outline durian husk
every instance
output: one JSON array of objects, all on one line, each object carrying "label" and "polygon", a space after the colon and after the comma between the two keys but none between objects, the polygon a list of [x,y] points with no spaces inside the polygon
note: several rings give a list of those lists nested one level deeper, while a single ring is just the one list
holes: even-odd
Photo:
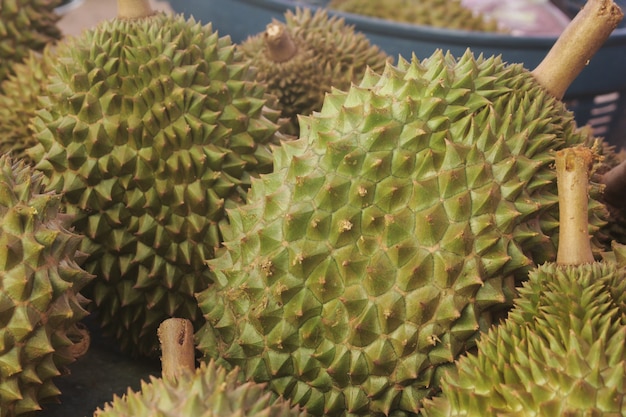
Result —
[{"label": "durian husk", "polygon": [[274,21],[267,25],[266,31],[250,37],[238,45],[244,56],[257,71],[257,80],[268,84],[270,92],[277,96],[282,115],[290,121],[283,129],[284,133],[297,136],[299,132],[298,118],[320,110],[325,96],[334,88],[345,90],[361,79],[368,67],[378,72],[392,59],[377,46],[371,43],[364,34],[357,31],[342,18],[331,16],[322,8],[314,12],[307,8],[297,8],[295,12],[290,10],[284,13],[284,22]]},{"label": "durian husk", "polygon": [[0,281],[0,417],[27,415],[42,408],[41,404],[55,399],[60,393],[54,382],[55,378],[65,373],[65,366],[81,355],[89,339],[79,321],[87,315],[85,308],[86,300],[79,292],[93,277],[82,269],[76,261],[81,255],[78,250],[82,237],[69,230],[70,218],[60,212],[60,194],[44,191],[44,176],[22,161],[15,161],[7,154],[0,156]]},{"label": "durian husk", "polygon": [[442,378],[443,396],[426,402],[425,417],[451,416],[554,415],[581,415],[616,416],[626,414],[626,391],[622,378],[626,370],[626,352],[624,348],[626,333],[626,265],[625,260],[626,246],[614,244],[612,254],[607,254],[602,262],[594,262],[586,231],[588,178],[589,152],[559,152],[556,166],[559,173],[559,200],[562,214],[559,253],[556,262],[547,263],[532,271],[521,289],[513,309],[505,321],[482,336],[477,344],[477,352],[460,358],[455,368]]},{"label": "durian husk", "polygon": [[281,398],[274,398],[271,393],[266,391],[264,385],[240,380],[241,374],[237,369],[229,371],[213,362],[203,363],[195,370],[184,369],[176,378],[157,378],[152,376],[149,381],[142,381],[140,391],[128,390],[123,397],[115,396],[112,401],[95,411],[94,417],[178,417],[182,416],[205,417],[305,417],[307,413]]},{"label": "durian husk", "polygon": [[485,17],[464,6],[460,0],[332,0],[326,5],[329,9],[384,19],[397,22],[415,24],[449,29],[488,32],[507,32],[504,28],[500,27],[496,21]]},{"label": "durian husk", "polygon": [[0,82],[13,72],[12,65],[22,62],[33,51],[41,52],[46,45],[53,44],[62,38],[62,33],[57,24],[60,17],[54,10],[61,4],[61,0],[0,0]]},{"label": "durian husk", "polygon": [[210,285],[213,280],[205,261],[213,257],[222,240],[219,224],[226,221],[225,210],[243,203],[251,177],[271,170],[272,162],[270,146],[279,127],[279,111],[270,108],[274,98],[266,93],[266,86],[253,80],[253,72],[243,60],[228,37],[220,37],[211,27],[181,16],[160,13],[142,19],[113,19],[59,44],[42,105],[32,124],[38,144],[27,153],[49,180],[49,188],[63,194],[65,209],[75,217],[73,225],[84,237],[81,248],[88,256],[83,267],[97,277],[87,290],[105,332],[117,339],[121,350],[136,355],[156,355],[158,351],[157,326],[167,317],[189,318],[197,327],[203,321],[194,294]]}]

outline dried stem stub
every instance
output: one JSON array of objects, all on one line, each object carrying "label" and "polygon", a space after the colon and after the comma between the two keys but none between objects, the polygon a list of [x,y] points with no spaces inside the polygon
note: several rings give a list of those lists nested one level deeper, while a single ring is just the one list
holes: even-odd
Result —
[{"label": "dried stem stub", "polygon": [[559,207],[559,238],[557,256],[557,263],[563,265],[577,265],[594,262],[588,225],[589,177],[595,156],[591,149],[583,147],[574,147],[561,150],[556,153],[556,167]]},{"label": "dried stem stub", "polygon": [[150,4],[148,0],[117,0],[117,8],[118,6],[117,18],[122,19],[138,19],[147,17],[151,16],[155,13]]},{"label": "dried stem stub", "polygon": [[284,62],[289,60],[297,53],[297,46],[289,33],[286,29],[285,25],[279,22],[275,21],[267,25],[264,36],[266,47],[266,51],[270,59],[275,62]]},{"label": "dried stem stub", "polygon": [[567,89],[601,47],[623,18],[623,11],[611,0],[589,0],[565,29],[559,37],[544,59],[532,72],[536,80],[557,99],[562,99]]},{"label": "dried stem stub", "polygon": [[158,329],[158,337],[161,345],[162,355],[162,378],[176,378],[183,372],[195,370],[195,353],[193,336],[194,332],[192,324],[189,320],[178,318],[171,318],[162,322]]}]

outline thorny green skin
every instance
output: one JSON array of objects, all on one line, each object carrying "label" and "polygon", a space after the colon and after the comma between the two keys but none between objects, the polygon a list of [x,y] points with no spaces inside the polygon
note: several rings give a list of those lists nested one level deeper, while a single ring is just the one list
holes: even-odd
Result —
[{"label": "thorny green skin", "polygon": [[330,9],[400,22],[451,29],[487,32],[502,32],[496,21],[484,17],[479,14],[475,14],[472,10],[464,6],[460,0],[389,0],[384,2],[363,0],[331,0],[326,7]]},{"label": "thorny green skin", "polygon": [[[550,97],[521,65],[506,65],[498,58],[476,58],[469,52],[458,60],[439,52],[425,60],[389,65],[381,75],[369,71],[359,86],[327,95],[321,113],[302,119],[302,137],[275,150],[274,172],[254,181],[246,204],[229,212],[230,225],[223,253],[211,262],[216,282],[197,297],[208,324],[197,334],[199,349],[224,364],[241,366],[247,378],[269,383],[270,389],[300,404],[315,416],[412,415],[418,412],[424,398],[436,392],[440,375],[458,356],[474,345],[479,331],[488,329],[493,315],[511,306],[516,279],[524,279],[531,267],[555,258],[558,211],[552,150],[589,141],[588,135],[578,131],[573,116],[560,102]],[[593,200],[590,204],[590,233],[597,231],[605,208]]]},{"label": "thorny green skin", "polygon": [[520,290],[520,294],[507,320],[481,337],[477,344],[477,353],[463,357],[458,361],[457,368],[442,378],[443,396],[426,402],[425,416],[432,417],[448,416],[580,416],[584,415],[605,416],[620,416],[626,413],[626,388],[623,383],[626,370],[626,353],[624,342],[626,335],[626,276],[625,261],[626,247],[615,245],[616,260],[576,266],[559,266],[553,263],[546,264],[531,272],[529,279]]},{"label": "thorny green skin", "polygon": [[269,99],[262,84],[253,81],[253,75],[227,37],[219,37],[210,27],[180,16],[159,14],[145,19],[108,21],[60,45],[48,89],[47,101],[33,123],[39,144],[29,154],[49,179],[50,188],[63,193],[67,211],[75,215],[74,227],[86,237],[81,249],[88,254],[84,267],[97,277],[88,289],[104,329],[118,338],[122,349],[133,354],[153,355],[158,347],[156,328],[167,317],[187,318],[197,323],[203,321],[193,294],[211,284],[211,278],[205,261],[212,258],[221,241],[218,225],[225,217],[225,209],[242,203],[251,176],[271,170],[272,160],[268,144],[274,140],[279,113],[266,106]]},{"label": "thorny green skin", "polygon": [[276,62],[269,52],[265,32],[253,36],[238,45],[244,56],[258,70],[257,79],[267,83],[270,92],[277,96],[283,117],[289,118],[289,124],[284,127],[284,131],[297,136],[299,132],[298,117],[321,109],[325,94],[336,88],[342,90],[348,89],[352,83],[360,80],[368,67],[377,72],[382,71],[391,58],[376,46],[371,44],[364,34],[355,31],[353,26],[347,25],[343,19],[331,17],[323,10],[313,12],[309,9],[298,9],[294,12],[287,10],[283,24],[285,36],[289,36],[296,49],[295,54],[285,61]]},{"label": "thorny green skin", "polygon": [[60,393],[52,380],[63,372],[64,366],[75,360],[72,352],[73,338],[76,333],[76,324],[88,314],[82,307],[79,292],[92,277],[77,265],[74,258],[81,238],[67,229],[69,221],[64,215],[59,214],[60,196],[52,192],[43,192],[44,185],[43,176],[21,161],[15,162],[6,154],[0,157],[0,417],[17,416],[41,409],[40,402],[54,398]]},{"label": "thorny green skin", "polygon": [[271,393],[266,390],[264,385],[251,382],[241,382],[239,378],[241,374],[238,370],[226,371],[224,367],[216,366],[214,362],[201,364],[194,372],[186,372],[176,379],[164,379],[152,377],[149,382],[142,381],[140,391],[134,392],[130,389],[122,398],[118,397],[94,413],[94,417],[176,417],[187,416],[192,417],[305,417],[306,413],[282,399],[273,399]]},{"label": "thorny green skin", "polygon": [[0,83],[0,153],[6,153],[11,152],[14,158],[22,159],[32,164],[27,151],[38,143],[30,127],[31,120],[41,108],[39,98],[44,94],[53,56],[50,48],[45,48],[42,55],[32,52],[22,62],[13,65],[13,73]]},{"label": "thorny green skin", "polygon": [[31,51],[42,51],[46,45],[54,43],[63,36],[56,22],[61,18],[55,12],[55,8],[61,4],[61,0],[0,0],[0,82],[12,72],[11,66],[24,60]]}]

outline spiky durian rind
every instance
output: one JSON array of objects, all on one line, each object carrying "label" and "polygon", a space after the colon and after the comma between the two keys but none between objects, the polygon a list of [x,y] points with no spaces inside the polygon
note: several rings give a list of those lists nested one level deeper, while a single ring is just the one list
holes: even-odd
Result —
[{"label": "spiky durian rind", "polygon": [[506,321],[482,336],[477,344],[477,353],[462,357],[453,371],[442,378],[443,396],[426,402],[425,416],[526,416],[573,415],[619,416],[626,414],[626,390],[623,383],[626,366],[624,343],[626,336],[626,264],[619,265],[613,262],[597,262],[579,266],[560,266],[553,263],[544,264],[530,273],[529,279],[520,290],[519,298]]},{"label": "spiky durian rind", "polygon": [[1,155],[0,163],[0,417],[17,416],[41,409],[40,402],[49,400],[60,393],[52,380],[63,373],[63,367],[74,360],[73,348],[79,320],[86,316],[87,312],[82,308],[83,299],[79,292],[92,277],[77,265],[75,258],[81,237],[68,230],[68,217],[59,213],[60,195],[52,192],[44,192],[44,177],[22,161],[16,162],[8,155]]},{"label": "spiky durian rind", "polygon": [[46,45],[52,44],[62,38],[62,33],[57,24],[60,17],[54,10],[61,4],[61,0],[0,0],[0,81],[13,72],[12,65],[23,61],[31,51],[42,51]]},{"label": "spiky durian rind", "polygon": [[152,376],[149,382],[142,381],[140,392],[129,389],[123,397],[116,397],[94,413],[94,417],[175,417],[182,416],[205,417],[305,417],[305,412],[281,398],[275,399],[271,392],[267,391],[264,385],[240,380],[241,374],[237,369],[229,371],[211,361],[200,365],[194,372],[186,371],[176,378],[157,378]]},{"label": "spiky durian rind", "polygon": [[[402,61],[396,66],[388,65],[382,75],[369,71],[359,86],[327,95],[321,112],[303,118],[301,139],[285,143],[275,151],[274,172],[254,181],[245,205],[229,212],[230,228],[223,253],[211,262],[217,282],[197,297],[208,324],[198,334],[199,348],[207,355],[243,369],[247,378],[269,383],[270,388],[304,406],[310,414],[334,416],[405,414],[418,413],[422,399],[436,392],[439,376],[461,353],[472,347],[479,330],[489,328],[493,312],[510,306],[515,293],[514,284],[536,264],[555,258],[558,218],[553,150],[582,143],[587,139],[563,104],[548,94],[521,65],[506,65],[499,57],[475,57],[469,52],[458,60],[439,51],[424,61]],[[591,233],[596,232],[604,208],[596,202],[590,211]]]},{"label": "spiky durian rind", "polygon": [[158,346],[156,328],[164,319],[175,316],[197,321],[203,320],[193,294],[212,283],[204,260],[210,259],[221,240],[218,224],[225,220],[224,209],[242,203],[251,176],[271,169],[272,160],[268,144],[274,140],[279,112],[269,108],[265,86],[254,81],[249,65],[243,63],[229,37],[220,37],[211,27],[181,16],[160,13],[150,17],[133,20],[113,19],[59,44],[44,104],[33,123],[38,145],[28,153],[49,179],[51,188],[63,193],[67,211],[75,215],[74,225],[86,238],[81,248],[89,255],[84,267],[97,277],[89,292],[94,301],[106,332],[118,338],[122,349],[133,354],[154,354]]},{"label": "spiky durian rind", "polygon": [[295,12],[290,10],[284,13],[284,23],[273,22],[282,26],[295,45],[296,53],[286,61],[276,62],[268,52],[268,47],[266,41],[267,31],[245,39],[239,46],[245,57],[257,70],[257,79],[267,83],[271,92],[278,97],[278,102],[284,117],[289,118],[290,124],[283,129],[288,133],[297,135],[299,130],[298,117],[320,110],[326,93],[330,92],[332,88],[347,89],[351,84],[360,80],[368,67],[376,71],[383,71],[385,64],[392,59],[369,41],[365,34],[355,31],[353,26],[346,24],[344,20],[335,16],[331,18],[323,8],[313,12],[309,9],[296,8]]}]

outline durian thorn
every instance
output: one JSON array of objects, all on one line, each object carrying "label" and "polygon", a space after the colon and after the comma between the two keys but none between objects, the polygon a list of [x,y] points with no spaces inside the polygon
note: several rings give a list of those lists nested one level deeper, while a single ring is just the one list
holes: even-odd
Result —
[{"label": "durian thorn", "polygon": [[170,318],[163,321],[158,328],[157,332],[161,347],[162,375],[163,379],[176,379],[181,373],[195,370],[194,333],[192,324],[188,319],[174,318]]},{"label": "durian thorn", "polygon": [[623,18],[623,11],[611,0],[588,0],[584,6],[563,31],[544,59],[532,72],[536,80],[550,93],[559,100],[563,98],[567,89],[609,37]]},{"label": "durian thorn", "polygon": [[155,13],[150,4],[149,0],[117,0],[117,5],[118,9],[117,14],[117,18],[122,19],[138,19],[148,17],[154,15]]},{"label": "durian thorn", "polygon": [[594,159],[594,152],[588,148],[580,146],[561,150],[556,153],[556,167],[559,208],[559,237],[557,255],[557,264],[566,265],[577,265],[594,262],[590,241],[588,222],[588,197],[589,178]]},{"label": "durian thorn", "polygon": [[603,198],[605,202],[616,208],[622,209],[624,205],[624,199],[626,195],[626,160],[625,160],[607,172],[602,176],[601,181],[604,186]]},{"label": "durian thorn", "polygon": [[297,46],[289,33],[286,29],[285,25],[279,22],[275,21],[267,25],[264,36],[267,54],[270,59],[275,62],[284,62],[290,60],[297,52]]}]

